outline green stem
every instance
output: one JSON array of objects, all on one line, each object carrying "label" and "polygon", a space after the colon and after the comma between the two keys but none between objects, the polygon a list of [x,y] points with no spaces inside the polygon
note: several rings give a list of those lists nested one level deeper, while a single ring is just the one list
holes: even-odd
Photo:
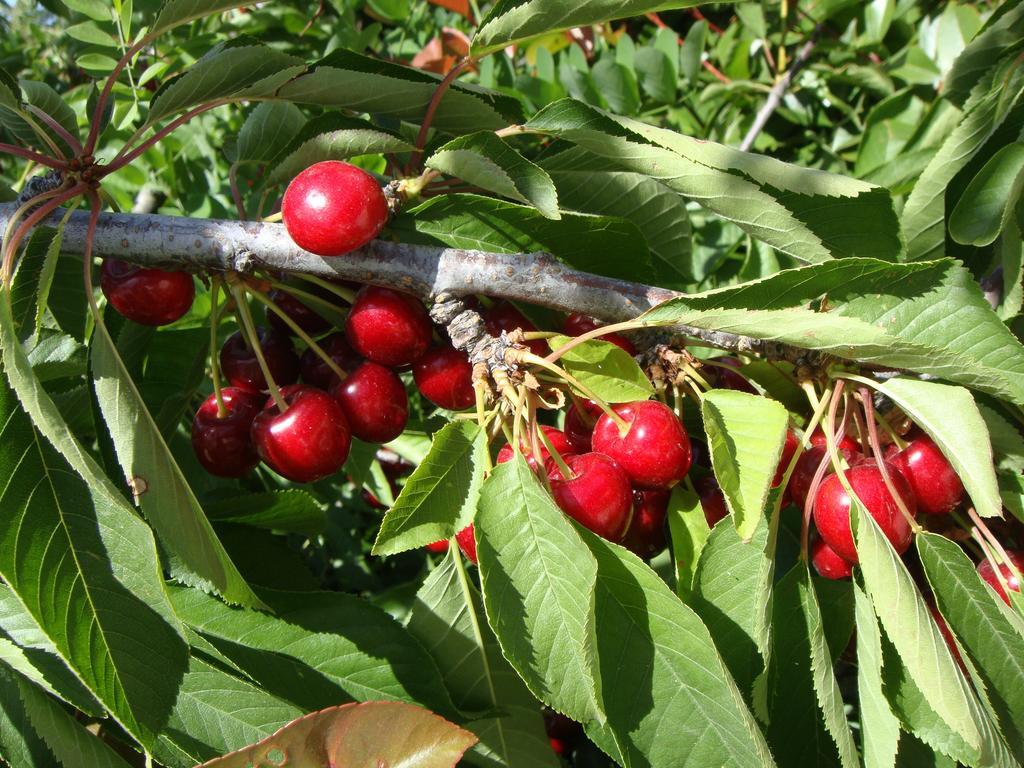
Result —
[{"label": "green stem", "polygon": [[557,465],[562,476],[565,480],[569,480],[575,477],[575,475],[565,462],[563,458],[551,442],[543,430],[538,428],[535,432]]},{"label": "green stem", "polygon": [[555,365],[547,359],[529,352],[524,355],[524,362],[542,367],[559,377],[569,384],[577,389],[585,396],[593,401],[615,422],[621,433],[628,431],[630,425],[602,399],[572,375]]},{"label": "green stem", "polygon": [[332,312],[340,312],[339,307],[324,298],[268,276],[263,276],[272,287],[276,289],[289,294],[306,304],[317,305]]},{"label": "green stem", "polygon": [[274,380],[261,348],[258,335],[247,300],[245,288],[238,281],[229,281],[229,287],[230,291],[235,300],[239,317],[242,323],[243,335],[247,337],[262,372],[271,397],[282,414],[289,408]]},{"label": "green stem", "polygon": [[859,391],[860,399],[866,416],[868,432],[872,451],[886,487],[901,513],[907,521],[913,531],[917,533],[921,531],[920,526],[909,511],[902,497],[897,491],[891,477],[887,464],[884,460],[875,422],[872,395],[867,386],[860,386]]},{"label": "green stem", "polygon": [[611,333],[635,330],[646,327],[648,324],[634,320],[623,322],[599,327],[573,338],[569,342],[550,353],[545,359],[550,363],[555,363],[565,354],[574,348],[587,341],[592,340]]},{"label": "green stem", "polygon": [[222,394],[222,384],[219,365],[218,352],[219,348],[218,341],[218,329],[220,317],[219,295],[221,286],[221,278],[215,275],[211,281],[210,345],[211,376],[217,408],[218,418],[223,418],[227,416],[227,410],[224,404]]},{"label": "green stem", "polygon": [[340,298],[349,305],[353,304],[355,300],[355,293],[349,289],[326,280],[317,276],[301,273],[296,274],[301,279],[318,286],[332,293]]}]

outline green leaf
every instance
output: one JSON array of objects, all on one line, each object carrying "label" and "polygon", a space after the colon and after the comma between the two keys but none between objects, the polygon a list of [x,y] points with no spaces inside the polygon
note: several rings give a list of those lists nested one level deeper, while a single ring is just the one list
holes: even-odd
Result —
[{"label": "green leaf", "polygon": [[165,33],[176,26],[207,16],[243,7],[251,6],[256,4],[256,0],[165,0],[160,9],[147,37],[154,38]]},{"label": "green leaf", "polygon": [[8,668],[0,663],[0,758],[13,768],[52,768],[54,761],[52,753],[46,744],[35,731],[29,721],[20,697],[19,680]]},{"label": "green leaf", "polygon": [[740,226],[744,231],[785,253],[807,262],[817,262],[837,257],[864,256],[893,260],[902,252],[899,230],[889,191],[850,178],[785,164],[770,158],[741,152],[723,145],[699,140],[629,119],[610,116],[582,103],[567,99],[551,104],[525,124],[529,130],[561,138],[609,161],[620,170],[644,174]]},{"label": "green leaf", "polygon": [[285,83],[305,70],[305,64],[301,59],[281,53],[274,49],[243,38],[223,42],[208,50],[199,60],[183,73],[161,86],[151,99],[147,124],[151,125],[164,118],[181,112],[193,106],[233,98],[269,96]]},{"label": "green leaf", "polygon": [[559,764],[546,735],[538,704],[502,655],[496,639],[486,620],[482,599],[466,575],[460,556],[453,549],[441,564],[431,572],[417,593],[408,624],[408,631],[421,641],[435,659],[457,706],[463,712],[500,712],[496,715],[471,721],[467,726],[481,739],[466,761],[488,768],[556,768]]},{"label": "green leaf", "polygon": [[775,765],[760,731],[700,619],[638,557],[578,526],[577,531],[598,563],[594,597],[595,647],[603,709],[625,765],[646,766],[721,765],[765,767]]},{"label": "green leaf", "polygon": [[74,62],[83,69],[95,75],[104,75],[112,72],[117,67],[117,59],[107,55],[98,53],[88,53],[77,57]]},{"label": "green leaf", "polygon": [[323,504],[305,490],[290,489],[234,496],[207,505],[206,510],[209,518],[215,521],[237,523],[279,531],[313,534],[323,532],[328,522]]},{"label": "green leaf", "polygon": [[[77,117],[75,112],[52,87],[42,82],[27,80],[19,80],[20,90],[26,103],[36,107],[51,117],[66,130],[73,135],[78,135]],[[34,130],[26,120],[27,111],[23,112],[20,106],[7,106],[6,99],[0,98],[0,125],[6,128],[23,144],[29,146],[38,146],[41,141]],[[30,117],[58,146],[64,147],[69,153],[74,151],[61,136],[35,116]]]},{"label": "green leaf", "polygon": [[17,80],[13,77],[4,69],[0,67],[0,107],[5,107],[13,109],[19,109],[22,102],[22,95],[20,87]]},{"label": "green leaf", "polygon": [[545,171],[524,157],[492,132],[480,132],[458,137],[437,149],[425,162],[426,166],[450,176],[454,176],[498,195],[531,205],[547,218],[556,220],[560,218],[557,193],[551,179]]},{"label": "green leaf", "polygon": [[[899,265],[867,259],[847,259],[778,272],[772,276],[733,287],[670,300],[644,314],[641,319],[657,323],[680,323],[731,332],[826,352],[842,358],[932,374],[1024,405],[1024,348],[992,311],[970,273],[950,260]],[[828,312],[815,311],[810,306],[828,294]]]},{"label": "green leaf", "polygon": [[450,538],[471,522],[479,499],[487,453],[487,436],[474,421],[449,422],[435,435],[431,450],[408,479],[394,505],[386,513],[372,551],[375,555],[393,554],[423,546],[434,541]]},{"label": "green leaf", "polygon": [[288,102],[278,101],[260,102],[249,115],[238,134],[237,157],[238,162],[266,162],[281,152],[281,148],[292,142],[306,124],[306,117],[296,106]]},{"label": "green leaf", "polygon": [[1019,618],[993,595],[961,548],[950,540],[936,534],[922,533],[917,536],[916,546],[940,611],[972,660],[996,713],[1001,730],[1019,762],[1024,762],[1024,637],[1021,633]]},{"label": "green leaf", "polygon": [[[678,79],[678,46],[671,55],[653,46],[645,46],[638,49],[636,53],[636,69],[640,77],[640,84],[644,91],[657,102],[671,104],[675,102]],[[674,37],[671,42],[675,45]]]},{"label": "green leaf", "polygon": [[780,461],[788,423],[788,415],[782,404],[767,398],[737,391],[718,389],[707,392],[701,403],[701,411],[715,475],[723,492],[737,531],[742,539],[749,540],[762,520],[770,486]]},{"label": "green leaf", "polygon": [[[578,344],[559,358],[558,365],[575,377],[601,399],[611,403],[618,403],[649,399],[654,393],[652,384],[632,356],[616,345],[606,341],[595,339]],[[559,335],[548,340],[552,349],[556,350],[571,342],[571,338]],[[587,397],[582,391],[578,393]]]},{"label": "green leaf", "polygon": [[995,464],[998,469],[1013,471],[1018,474],[1024,474],[1024,437],[1006,417],[1003,412],[997,411],[990,402],[976,402],[979,412],[984,420],[987,432],[989,436],[995,459]]},{"label": "green leaf", "polygon": [[69,37],[91,45],[95,45],[106,47],[116,48],[119,44],[115,36],[99,27],[96,23],[91,21],[73,25],[67,28],[65,32]]},{"label": "green leaf", "polygon": [[330,765],[373,766],[416,766],[420,768],[453,768],[463,755],[476,741],[475,736],[423,708],[400,702],[366,702],[335,707],[308,715],[291,723],[263,741],[233,754],[204,763],[200,768],[247,768],[258,765],[271,765],[284,759],[297,766]]},{"label": "green leaf", "polygon": [[102,0],[60,0],[64,5],[73,11],[81,13],[96,21],[112,21],[112,16],[110,6]]},{"label": "green leaf", "polygon": [[599,91],[611,110],[619,114],[632,115],[636,114],[639,110],[641,102],[638,83],[634,71],[616,60],[610,55],[604,55],[594,66],[591,71],[594,82]]},{"label": "green leaf", "polygon": [[513,460],[497,466],[484,484],[474,525],[487,616],[505,656],[537,698],[580,722],[603,721],[592,649],[592,613],[597,564],[575,529],[534,475],[520,453]]},{"label": "green leaf", "polygon": [[683,43],[681,51],[681,68],[687,82],[694,83],[701,70],[702,54],[703,56],[708,23],[704,20],[699,20],[690,27]]},{"label": "green leaf", "polygon": [[676,592],[683,600],[688,600],[691,594],[696,573],[704,547],[711,533],[707,523],[699,497],[695,493],[677,485],[673,490],[669,501],[667,514],[676,579]]},{"label": "green leaf", "polygon": [[51,256],[59,252],[61,238],[56,230],[48,227],[38,227],[31,232],[17,266],[15,281],[10,295],[11,311],[16,327],[23,342],[39,332],[46,301],[40,299],[40,295],[49,290],[47,283],[47,267],[52,263]]},{"label": "green leaf", "polygon": [[1006,145],[990,158],[967,186],[949,217],[949,229],[951,237],[958,243],[982,246],[992,243],[1008,223],[1024,186],[1024,143],[1017,142]]},{"label": "green leaf", "polygon": [[855,598],[857,668],[857,688],[860,707],[861,747],[865,768],[894,768],[900,734],[898,722],[892,712],[883,692],[881,638],[871,601],[859,582],[855,581],[853,586]]},{"label": "green leaf", "polygon": [[984,27],[967,45],[955,61],[944,82],[944,97],[959,105],[963,105],[975,85],[998,64],[1000,60],[1017,49],[1024,40],[1024,27],[1020,26],[1024,18],[1024,6],[1012,3],[1002,3],[988,18]]},{"label": "green leaf", "polygon": [[414,147],[395,133],[379,127],[369,121],[331,113],[310,120],[275,157],[268,175],[271,183],[284,183],[314,163],[326,160],[342,160],[361,155],[412,151]]}]

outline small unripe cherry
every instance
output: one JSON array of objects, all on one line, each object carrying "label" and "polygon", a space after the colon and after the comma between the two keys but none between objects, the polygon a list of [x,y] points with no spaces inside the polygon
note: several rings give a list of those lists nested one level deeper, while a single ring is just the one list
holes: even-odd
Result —
[{"label": "small unripe cherry", "polygon": [[[999,564],[999,571],[1006,583],[1010,591],[1021,592],[1021,576],[1024,572],[1024,552],[1017,550],[1006,550],[1007,557],[1016,569],[1016,574],[1005,562]],[[989,560],[985,559],[980,562],[977,568],[979,575],[993,588],[1006,603],[1010,605],[1010,599],[1006,589],[1000,581]]]},{"label": "small unripe cherry", "polygon": [[[604,326],[595,318],[574,312],[566,318],[563,324],[563,333],[569,336],[578,336]],[[614,332],[600,336],[599,340],[614,344],[622,349],[632,356],[636,354],[636,349],[632,342],[623,335]]]},{"label": "small unripe cherry", "polygon": [[618,463],[638,488],[668,490],[686,475],[691,465],[692,453],[687,432],[674,412],[666,404],[656,401],[636,401],[612,406],[613,410],[626,424],[624,432],[620,432],[619,424],[605,412],[595,426],[591,441],[594,451],[608,455]]},{"label": "small unripe cherry", "polygon": [[413,377],[419,391],[428,400],[440,408],[457,411],[469,408],[475,403],[476,397],[472,379],[473,368],[466,354],[457,350],[450,346],[439,346],[428,350],[413,366]]},{"label": "small unripe cherry", "polygon": [[889,459],[904,475],[913,489],[918,503],[918,510],[931,515],[944,515],[952,511],[964,498],[965,490],[961,479],[938,447],[931,438],[925,435],[920,435],[909,442],[903,450],[894,453]]},{"label": "small unripe cherry", "polygon": [[852,575],[852,564],[841,557],[825,542],[819,538],[812,543],[811,561],[818,574],[827,579],[836,580],[847,579]]},{"label": "small unripe cherry", "polygon": [[108,301],[123,316],[139,324],[149,326],[161,326],[175,322],[187,313],[192,305],[195,293],[194,280],[189,273],[145,268],[114,258],[106,258],[101,265],[101,288]]},{"label": "small unripe cherry", "polygon": [[415,362],[426,352],[430,344],[433,328],[425,307],[413,296],[386,288],[367,286],[360,290],[348,314],[346,322],[346,336],[353,349],[367,359],[388,367],[399,367]]},{"label": "small unripe cherry", "polygon": [[386,443],[399,437],[404,430],[408,419],[408,400],[404,385],[396,373],[390,369],[366,360],[343,380],[335,384],[330,393],[342,407],[353,435],[363,441],[373,443]]}]

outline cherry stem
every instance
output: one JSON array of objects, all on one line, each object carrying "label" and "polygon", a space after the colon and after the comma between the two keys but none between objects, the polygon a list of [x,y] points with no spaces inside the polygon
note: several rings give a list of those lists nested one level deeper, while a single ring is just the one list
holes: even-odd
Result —
[{"label": "cherry stem", "polygon": [[[283,218],[283,211],[278,211],[262,218],[263,223],[275,223],[280,222]],[[261,206],[262,209],[262,203]]]},{"label": "cherry stem", "polygon": [[1012,567],[1013,564],[1005,549],[981,518],[973,507],[967,507],[967,513],[976,529],[985,537],[996,551],[1003,562]]},{"label": "cherry stem", "polygon": [[684,376],[689,380],[691,380],[705,391],[709,391],[713,388],[707,380],[697,371],[696,367],[688,362],[685,362],[683,368]]},{"label": "cherry stem", "polygon": [[[29,110],[31,114],[19,110],[18,114],[29,126],[33,131],[47,146],[53,154],[62,161],[66,161],[67,157],[65,153],[53,139],[35,120],[32,115],[43,114],[39,109],[29,104]],[[51,125],[55,123],[53,119],[46,115]]]},{"label": "cherry stem", "polygon": [[717,368],[726,369],[744,379],[749,384],[759,391],[761,391],[760,386],[740,369],[711,359],[701,361],[702,365],[709,366]]},{"label": "cherry stem", "polygon": [[[486,404],[485,402],[487,385],[485,381],[477,379],[474,383],[475,406],[477,422],[481,431],[487,434],[487,425]],[[485,452],[485,472],[490,472],[493,467],[491,460],[490,450]],[[492,436],[489,435],[488,444]]]},{"label": "cherry stem", "polygon": [[57,208],[81,193],[85,192],[90,189],[86,184],[81,183],[67,190],[56,190],[52,193],[43,193],[25,204],[29,207],[42,198],[47,199],[40,208],[27,216],[8,239],[5,234],[6,247],[0,260],[0,279],[6,285],[10,280],[13,274],[14,257],[22,241],[37,224],[48,216]]},{"label": "cherry stem", "polygon": [[520,424],[522,416],[522,411],[525,401],[525,389],[521,389],[516,392],[516,397],[515,408],[512,415],[512,437],[510,441],[515,453],[521,453],[520,439]]},{"label": "cherry stem", "polygon": [[247,336],[267,385],[271,397],[281,413],[287,412],[288,407],[279,390],[264,356],[248,302],[245,288],[237,281],[229,278],[229,289],[235,300],[239,316],[242,322],[243,335]]},{"label": "cherry stem", "polygon": [[70,132],[50,115],[35,105],[28,105],[28,110],[48,126],[64,140],[73,151],[80,156],[84,154],[82,145],[78,138]]},{"label": "cherry stem", "polygon": [[221,286],[221,278],[215,275],[211,281],[210,345],[210,353],[211,375],[217,409],[218,418],[225,418],[228,413],[223,401],[222,392],[222,386],[218,356],[218,328],[220,317],[219,295]]},{"label": "cherry stem", "polygon": [[538,428],[534,433],[541,441],[558,467],[560,472],[565,480],[573,479],[575,475],[566,463],[560,453],[559,453],[543,430]]},{"label": "cherry stem", "polygon": [[229,99],[224,99],[198,106],[180,116],[129,152],[125,153],[128,148],[134,141],[136,137],[132,137],[110,163],[102,168],[102,177],[115,172],[126,165],[132,162],[183,124],[203,113],[228,103]]},{"label": "cherry stem", "polygon": [[524,356],[523,361],[529,364],[537,365],[549,371],[580,391],[585,396],[593,401],[615,422],[622,434],[629,430],[629,423],[618,414],[602,399],[573,376],[547,359],[528,352]]},{"label": "cherry stem", "polygon": [[529,332],[523,332],[522,337],[525,341],[540,340],[546,340],[563,334],[557,332],[535,331],[531,331]]},{"label": "cherry stem", "polygon": [[0,153],[4,153],[20,157],[22,158],[53,169],[62,170],[67,170],[67,162],[38,153],[28,149],[4,143],[0,143]]},{"label": "cherry stem", "polygon": [[592,340],[611,333],[634,330],[646,327],[647,324],[636,320],[632,320],[599,327],[570,339],[566,344],[551,352],[545,359],[550,363],[555,363],[565,354],[586,341]]},{"label": "cherry stem", "polygon": [[144,37],[126,51],[110,74],[96,103],[93,114],[90,129],[84,149],[86,154],[94,154],[102,123],[102,116],[111,92],[120,74],[133,56],[141,50],[149,41],[150,37]]},{"label": "cherry stem", "polygon": [[868,445],[868,457],[877,456],[880,461],[883,455],[874,450],[874,444],[870,442],[869,432],[865,422],[864,413],[868,410],[865,408],[861,410],[854,409],[853,414],[855,425],[857,429],[858,439],[861,446]]},{"label": "cherry stem", "polygon": [[355,299],[355,292],[349,289],[313,275],[298,273],[300,278],[334,294],[350,305],[354,303]]},{"label": "cherry stem", "polygon": [[233,162],[229,169],[229,185],[233,201],[235,205],[239,220],[243,221],[247,220],[247,213],[245,207],[238,185],[237,173],[239,166],[239,162]]},{"label": "cherry stem", "polygon": [[899,436],[896,431],[887,419],[881,414],[875,411],[875,419],[878,425],[882,427],[887,434],[892,443],[900,450],[907,448],[908,443]]},{"label": "cherry stem", "polygon": [[[983,555],[984,559],[988,561],[993,571],[993,573],[1005,592],[1009,595],[1009,586],[1007,581],[1003,574],[997,556],[993,552],[985,538],[977,528],[972,526],[970,529],[971,535],[980,547]],[[1019,572],[1014,565],[1009,559],[1004,557],[1005,564],[1011,569],[1011,573],[1016,573],[1020,577]]]},{"label": "cherry stem", "polygon": [[[827,407],[830,432],[835,429],[835,418],[842,392],[826,391],[820,399],[815,394],[813,383],[806,381],[801,384],[813,408],[813,413],[802,438],[802,448],[806,449],[810,444],[810,438],[820,421]],[[808,562],[809,529],[815,496],[831,461],[831,455],[827,452],[823,456],[812,478],[804,504],[801,529],[801,561]],[[783,480],[784,484],[788,482],[799,458],[801,452],[797,451],[788,467]],[[840,430],[845,432],[845,418]]]},{"label": "cherry stem", "polygon": [[920,533],[921,527],[910,513],[902,497],[897,491],[893,482],[881,449],[874,414],[873,396],[868,387],[861,385],[858,392],[866,417],[871,448],[874,454],[875,460],[887,489],[901,513],[907,521],[914,533]]},{"label": "cherry stem", "polygon": [[443,96],[458,76],[463,71],[472,63],[473,58],[466,56],[454,65],[439,83],[431,97],[429,102],[415,142],[416,151],[412,155],[410,159],[410,167],[419,167],[423,155],[422,151],[426,143],[427,136],[437,110]]},{"label": "cherry stem", "polygon": [[338,312],[338,307],[322,297],[316,295],[287,283],[285,283],[270,277],[266,277],[267,282],[269,282],[272,287],[289,294],[307,304],[318,305],[333,312]]}]

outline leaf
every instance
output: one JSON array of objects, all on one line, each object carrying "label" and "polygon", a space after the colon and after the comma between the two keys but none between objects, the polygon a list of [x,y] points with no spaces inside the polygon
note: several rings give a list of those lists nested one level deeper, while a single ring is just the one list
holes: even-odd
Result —
[{"label": "leaf", "polygon": [[997,410],[992,405],[991,401],[975,403],[984,421],[994,455],[997,468],[1012,471],[1018,474],[1024,474],[1024,436],[1007,419],[1003,412]]},{"label": "leaf", "polygon": [[220,43],[207,51],[200,59],[183,73],[163,84],[150,100],[147,124],[151,125],[166,117],[183,111],[193,106],[232,98],[269,96],[290,79],[304,71],[305,65],[300,58],[290,56],[246,38],[240,38]]},{"label": "leaf", "polygon": [[216,521],[237,523],[279,531],[313,534],[323,532],[327,524],[327,518],[323,505],[312,495],[305,490],[289,489],[242,495],[235,495],[220,501],[208,504],[206,510],[209,518]]},{"label": "leaf", "polygon": [[599,59],[590,72],[596,86],[612,111],[619,114],[632,115],[636,114],[639,110],[641,102],[638,83],[633,69],[625,66],[607,53]]},{"label": "leaf", "polygon": [[103,0],[60,0],[63,4],[73,11],[79,12],[97,21],[111,21],[112,19],[110,8]]},{"label": "leaf", "polygon": [[693,587],[694,579],[703,549],[711,533],[698,496],[678,484],[672,491],[668,506],[667,514],[676,579],[676,592],[684,600],[689,600]]},{"label": "leaf", "polygon": [[17,267],[15,280],[10,295],[11,312],[20,337],[23,342],[38,333],[46,303],[38,301],[41,294],[45,289],[47,266],[51,261],[51,255],[59,252],[61,238],[56,230],[48,227],[37,227],[30,233]]},{"label": "leaf", "polygon": [[118,40],[110,33],[102,29],[95,22],[89,21],[70,26],[64,32],[70,37],[88,44],[114,48],[119,45]]},{"label": "leaf", "polygon": [[466,759],[476,765],[512,768],[556,768],[559,764],[547,737],[538,704],[502,655],[496,639],[487,622],[481,597],[467,577],[459,555],[451,550],[442,563],[431,572],[416,595],[408,625],[409,632],[421,641],[436,661],[459,710],[466,712],[478,711],[499,712],[496,716],[474,720],[467,725],[481,740]]},{"label": "leaf", "polygon": [[949,217],[949,229],[951,237],[958,243],[982,246],[991,244],[1006,226],[1024,187],[1024,143],[1017,142],[1006,145],[990,158],[967,186]]},{"label": "leaf", "polygon": [[545,171],[524,157],[492,132],[479,132],[458,137],[439,148],[425,161],[425,166],[457,178],[501,196],[534,206],[545,218],[556,220],[560,218],[557,193],[551,179]]},{"label": "leaf", "polygon": [[251,6],[256,4],[256,0],[165,0],[160,9],[147,37],[154,38],[165,33],[176,26],[207,16],[243,7]]},{"label": "leaf", "polygon": [[5,107],[13,109],[19,108],[22,102],[22,95],[20,87],[17,80],[13,77],[4,69],[0,67],[0,107]]},{"label": "leaf", "polygon": [[571,524],[527,466],[520,453],[510,461],[497,466],[484,484],[475,521],[475,528],[484,599],[488,621],[498,639],[504,655],[537,698],[578,721],[604,720],[598,697],[593,655],[591,614],[597,565]]},{"label": "leaf", "polygon": [[638,557],[578,526],[577,531],[598,563],[594,597],[595,647],[603,707],[625,765],[666,767],[697,765],[774,766],[765,741],[703,624]]},{"label": "leaf", "polygon": [[[75,112],[54,89],[45,83],[23,79],[19,81],[21,94],[28,105],[34,106],[50,116],[67,131],[74,135],[78,134],[77,118]],[[0,97],[0,125],[6,128],[23,144],[29,146],[39,146],[41,141],[24,116],[30,113],[21,111],[21,107],[7,104],[7,100]],[[35,116],[30,118],[59,146],[70,152],[74,151],[61,136]]]},{"label": "leaf", "polygon": [[258,744],[204,764],[199,768],[246,768],[257,765],[270,765],[285,759],[298,767],[328,764],[359,766],[416,766],[420,768],[452,768],[476,741],[476,737],[423,708],[400,702],[369,702],[339,706],[313,713],[293,722]]},{"label": "leaf", "polygon": [[961,479],[979,514],[986,517],[999,517],[1003,513],[993,463],[992,447],[985,422],[970,392],[964,388],[906,378],[894,378],[879,385],[878,390],[893,400],[927,434],[933,439]]},{"label": "leaf", "polygon": [[623,118],[609,116],[579,102],[567,99],[549,105],[525,124],[528,130],[562,138],[613,163],[618,170],[644,174],[733,222],[754,237],[805,262],[817,262],[837,257],[864,256],[895,260],[903,249],[889,191],[851,178],[798,167]]},{"label": "leaf", "polygon": [[[867,259],[846,259],[778,272],[772,276],[736,286],[670,300],[640,316],[651,323],[679,323],[740,334],[827,352],[845,359],[929,373],[1024,405],[1024,349],[991,309],[970,273],[950,260],[899,265]],[[827,294],[828,312],[814,311],[811,305]]]},{"label": "leaf", "polygon": [[[619,403],[649,399],[654,393],[653,386],[633,357],[616,345],[606,341],[595,339],[576,345],[559,358],[558,364],[604,401],[611,403]],[[548,340],[552,349],[557,350],[572,341],[570,337],[558,335]],[[587,396],[581,391],[581,396]]]},{"label": "leaf", "polygon": [[393,554],[423,546],[434,541],[450,538],[471,522],[479,499],[487,453],[487,437],[475,422],[449,422],[436,434],[430,451],[406,482],[394,504],[386,513],[372,551],[377,555]]},{"label": "leaf", "polygon": [[944,82],[944,97],[959,105],[963,105],[975,85],[998,64],[1000,59],[1024,42],[1021,23],[1024,18],[1024,7],[1013,3],[1003,3],[989,16],[984,27],[967,45],[955,61]]},{"label": "leaf", "polygon": [[306,117],[296,106],[288,102],[278,101],[260,102],[249,115],[238,134],[237,157],[238,162],[265,162],[274,157],[297,136],[307,122]]},{"label": "leaf", "polygon": [[972,660],[995,710],[1001,730],[1019,762],[1024,761],[1024,637],[1021,633],[1019,619],[992,594],[960,547],[944,537],[929,533],[920,533],[916,539],[916,546],[940,611]]},{"label": "leaf", "polygon": [[707,392],[701,402],[701,411],[715,475],[722,490],[738,534],[745,541],[752,537],[763,516],[770,486],[781,459],[789,416],[781,404],[773,400],[743,392],[721,389]]},{"label": "leaf", "polygon": [[857,687],[860,709],[862,753],[865,768],[894,768],[900,735],[898,722],[892,712],[883,692],[881,639],[877,623],[870,599],[858,581],[854,581],[856,623]]},{"label": "leaf", "polygon": [[47,745],[38,735],[29,722],[20,698],[18,677],[0,663],[0,758],[13,768],[53,768],[53,756]]}]

